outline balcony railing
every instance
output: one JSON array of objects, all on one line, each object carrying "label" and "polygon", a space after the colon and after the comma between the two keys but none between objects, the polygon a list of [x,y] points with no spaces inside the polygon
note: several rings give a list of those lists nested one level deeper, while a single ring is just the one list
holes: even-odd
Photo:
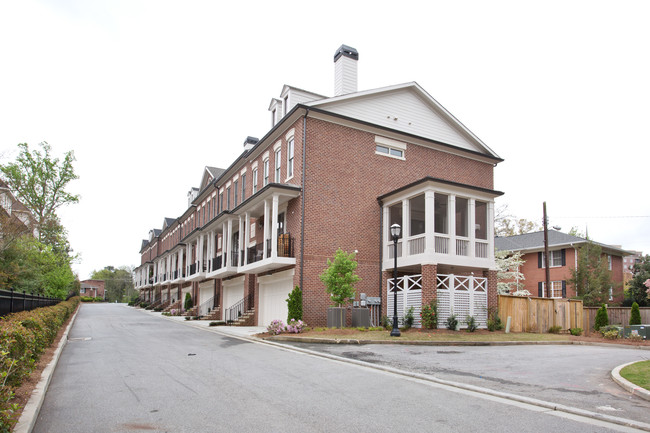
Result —
[{"label": "balcony railing", "polygon": [[189,275],[194,275],[196,272],[197,265],[196,263],[192,263],[189,268]]},{"label": "balcony railing", "polygon": [[456,255],[461,256],[468,256],[469,254],[469,242],[468,240],[460,239],[456,239]]},{"label": "balcony railing", "polygon": [[263,244],[261,243],[248,248],[247,255],[248,264],[254,263],[263,259]]},{"label": "balcony railing", "polygon": [[238,254],[232,254],[231,257],[231,266],[236,267],[238,266]]},{"label": "balcony railing", "polygon": [[441,236],[436,235],[435,238],[435,252],[441,254],[449,254],[449,238]]},{"label": "balcony railing", "polygon": [[489,243],[485,242],[476,241],[475,246],[475,256],[481,258],[487,258],[488,256],[488,244]]},{"label": "balcony railing", "polygon": [[417,238],[411,239],[408,241],[409,247],[409,254],[411,255],[420,254],[424,253],[426,244],[424,235],[421,236]]},{"label": "balcony railing", "polygon": [[289,233],[279,234],[278,236],[277,257],[294,257],[293,250],[293,239]]},{"label": "balcony railing", "polygon": [[222,257],[224,256],[217,256],[213,258],[212,263],[212,267],[211,271],[216,271],[222,268]]}]

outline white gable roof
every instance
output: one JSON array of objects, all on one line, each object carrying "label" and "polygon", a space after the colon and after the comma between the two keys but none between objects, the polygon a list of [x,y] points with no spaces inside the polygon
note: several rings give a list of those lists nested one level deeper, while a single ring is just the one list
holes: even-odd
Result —
[{"label": "white gable roof", "polygon": [[349,94],[306,103],[305,105],[316,107],[334,113],[454,146],[499,158],[497,154],[488,147],[415,82],[402,84]]}]

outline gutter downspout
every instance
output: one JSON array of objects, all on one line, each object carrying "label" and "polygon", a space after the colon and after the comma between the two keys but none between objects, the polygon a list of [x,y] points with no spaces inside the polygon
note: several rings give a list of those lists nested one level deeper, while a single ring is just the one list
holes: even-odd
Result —
[{"label": "gutter downspout", "polygon": [[303,118],[302,145],[302,170],[301,181],[302,185],[301,212],[301,236],[300,259],[300,288],[303,290],[304,253],[305,213],[305,183],[306,161],[306,120],[309,113],[309,108],[307,108]]},{"label": "gutter downspout", "polygon": [[381,314],[381,310],[383,301],[382,297],[383,291],[383,286],[382,282],[383,274],[382,270],[383,266],[383,205],[383,201],[379,200],[380,213],[379,236],[379,247],[380,254],[379,259],[379,281],[380,286],[379,290],[380,306],[380,316]]}]

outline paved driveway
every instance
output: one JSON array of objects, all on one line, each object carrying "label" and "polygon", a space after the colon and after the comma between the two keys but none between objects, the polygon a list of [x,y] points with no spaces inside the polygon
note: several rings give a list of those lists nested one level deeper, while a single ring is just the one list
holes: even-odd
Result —
[{"label": "paved driveway", "polygon": [[650,403],[625,391],[610,378],[611,370],[617,366],[632,361],[650,359],[650,350],[622,348],[614,345],[593,346],[583,345],[529,345],[507,346],[443,346],[377,345],[331,345],[290,343],[295,346],[428,375],[438,378],[492,389],[579,408],[603,414],[632,419],[644,422],[650,421]]}]

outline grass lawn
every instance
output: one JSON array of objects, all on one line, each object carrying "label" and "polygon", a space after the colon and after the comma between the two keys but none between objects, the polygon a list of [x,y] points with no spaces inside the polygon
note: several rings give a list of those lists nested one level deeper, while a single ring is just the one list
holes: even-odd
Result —
[{"label": "grass lawn", "polygon": [[320,338],[333,339],[370,340],[374,341],[389,340],[457,342],[477,342],[524,341],[532,342],[539,341],[545,342],[560,341],[570,341],[571,336],[566,334],[532,333],[506,333],[502,331],[490,332],[486,330],[478,330],[471,333],[464,330],[456,331],[451,331],[444,329],[425,330],[413,329],[402,331],[400,337],[390,337],[390,330],[363,330],[355,328],[315,328],[299,334],[281,334],[293,337]]},{"label": "grass lawn", "polygon": [[650,360],[635,363],[626,367],[622,369],[620,373],[622,377],[631,382],[645,389],[650,390]]}]

